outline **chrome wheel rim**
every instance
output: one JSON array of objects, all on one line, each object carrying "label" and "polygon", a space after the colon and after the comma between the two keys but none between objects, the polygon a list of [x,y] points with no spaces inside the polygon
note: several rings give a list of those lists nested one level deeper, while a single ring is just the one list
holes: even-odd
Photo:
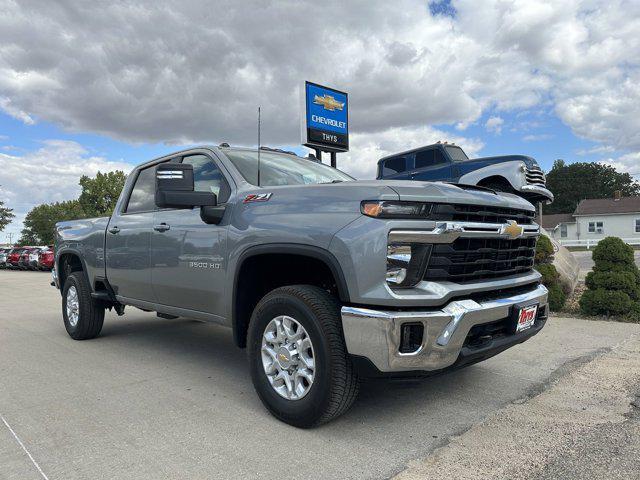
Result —
[{"label": "chrome wheel rim", "polygon": [[79,301],[76,286],[72,286],[67,290],[66,301],[66,309],[67,319],[71,327],[75,327],[77,325],[79,318]]},{"label": "chrome wheel rim", "polygon": [[261,356],[265,374],[272,388],[281,396],[289,400],[298,400],[304,397],[309,391],[313,383],[315,375],[315,356],[312,342],[305,328],[296,320],[292,317],[283,315],[273,318],[265,328],[262,339]]}]

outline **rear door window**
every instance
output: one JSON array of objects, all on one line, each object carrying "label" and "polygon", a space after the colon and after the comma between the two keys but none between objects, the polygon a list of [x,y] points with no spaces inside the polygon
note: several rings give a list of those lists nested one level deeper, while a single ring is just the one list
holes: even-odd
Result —
[{"label": "rear door window", "polygon": [[383,165],[383,175],[392,175],[403,172],[407,170],[406,165],[407,164],[406,157],[395,157],[386,160]]}]

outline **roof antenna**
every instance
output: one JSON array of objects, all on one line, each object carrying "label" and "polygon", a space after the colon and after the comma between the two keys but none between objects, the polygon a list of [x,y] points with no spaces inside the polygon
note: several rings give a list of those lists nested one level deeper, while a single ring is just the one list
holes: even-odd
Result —
[{"label": "roof antenna", "polygon": [[261,130],[261,108],[259,105],[258,110],[258,143],[257,164],[257,185],[260,186],[260,160],[261,140],[260,136]]}]

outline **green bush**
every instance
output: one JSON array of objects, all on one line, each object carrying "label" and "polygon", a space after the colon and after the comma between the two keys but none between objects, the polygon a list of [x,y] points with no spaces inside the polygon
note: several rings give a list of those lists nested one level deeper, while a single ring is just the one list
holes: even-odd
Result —
[{"label": "green bush", "polygon": [[583,294],[579,302],[583,313],[590,315],[623,315],[630,318],[640,318],[640,272],[634,262],[634,253],[632,248],[617,237],[607,237],[598,243],[593,252],[594,268],[587,276],[585,282],[588,289]]},{"label": "green bush", "polygon": [[635,268],[634,255],[632,247],[623,242],[620,238],[614,237],[607,237],[600,241],[593,251],[592,257],[596,266],[599,264],[615,264],[625,269],[624,267],[630,268]]},{"label": "green bush", "polygon": [[602,261],[595,265],[593,271],[596,272],[604,272],[608,273],[613,272],[627,272],[631,273],[634,277],[636,283],[640,282],[640,273],[637,268],[633,265],[628,265],[619,263],[619,262]]},{"label": "green bush", "polygon": [[554,249],[552,244],[549,238],[545,235],[541,235],[538,240],[536,245],[535,260],[535,265],[548,264],[552,263],[553,259]]},{"label": "green bush", "polygon": [[625,315],[624,320],[629,322],[640,323],[640,302],[634,302],[631,308],[629,313]]},{"label": "green bush", "polygon": [[555,266],[551,264],[542,264],[534,267],[542,276],[541,282],[546,286],[549,286],[553,284],[558,283],[560,276]]},{"label": "green bush", "polygon": [[[542,259],[543,263],[538,264],[534,267],[542,276],[541,280],[542,284],[546,286],[549,291],[548,298],[550,311],[559,311],[563,308],[566,301],[566,294],[564,291],[560,282],[560,276],[556,268],[553,264],[545,262],[552,262],[553,256],[548,256],[545,254],[538,255],[539,251],[545,252],[547,248],[543,246],[542,248],[536,248],[536,263],[538,258]],[[546,236],[541,236],[538,242],[538,246],[540,245],[540,241],[544,239],[551,245],[550,241]],[[553,251],[552,246],[550,251]]]},{"label": "green bush", "polygon": [[627,292],[632,299],[637,300],[639,299],[638,283],[633,273],[628,271],[592,271],[587,274],[585,282],[586,286],[591,290],[601,289],[610,290],[619,290]]},{"label": "green bush", "polygon": [[615,290],[595,289],[597,290],[586,290],[583,294],[579,301],[582,311],[588,315],[618,315],[629,314],[632,310],[634,303],[626,292]]},{"label": "green bush", "polygon": [[556,283],[548,287],[548,295],[549,309],[552,311],[560,311],[564,307],[566,300],[566,295],[563,290],[561,286],[557,283]]}]

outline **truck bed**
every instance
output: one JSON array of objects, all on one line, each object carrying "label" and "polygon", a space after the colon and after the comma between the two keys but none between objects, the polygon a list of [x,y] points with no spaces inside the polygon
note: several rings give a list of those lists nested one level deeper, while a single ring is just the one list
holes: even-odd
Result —
[{"label": "truck bed", "polygon": [[67,253],[76,253],[83,261],[89,279],[93,279],[105,276],[105,236],[110,217],[98,217],[93,218],[65,221],[56,224],[56,255],[58,258]]}]

